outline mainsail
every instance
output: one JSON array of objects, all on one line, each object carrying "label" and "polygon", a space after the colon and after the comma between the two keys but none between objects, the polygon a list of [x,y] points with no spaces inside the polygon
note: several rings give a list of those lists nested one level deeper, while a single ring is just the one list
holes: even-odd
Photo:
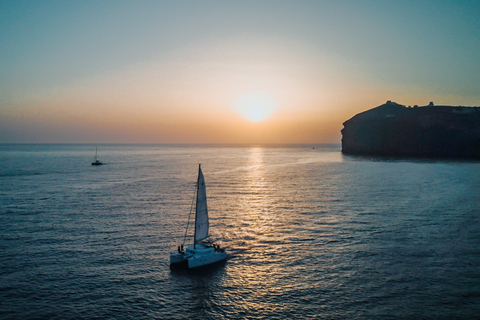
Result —
[{"label": "mainsail", "polygon": [[199,164],[199,169],[197,185],[197,196],[196,207],[195,230],[195,237],[194,241],[195,243],[204,239],[208,237],[209,226],[208,213],[207,203],[206,190],[204,177]]}]

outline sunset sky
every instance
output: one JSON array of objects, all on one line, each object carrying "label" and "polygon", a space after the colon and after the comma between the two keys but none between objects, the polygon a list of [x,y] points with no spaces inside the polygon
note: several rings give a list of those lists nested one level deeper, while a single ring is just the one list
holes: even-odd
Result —
[{"label": "sunset sky", "polygon": [[427,105],[431,100],[434,104],[480,106],[480,1],[341,1],[65,1],[7,1],[0,1],[0,143],[340,143],[342,123],[356,114],[391,100],[404,105]]}]

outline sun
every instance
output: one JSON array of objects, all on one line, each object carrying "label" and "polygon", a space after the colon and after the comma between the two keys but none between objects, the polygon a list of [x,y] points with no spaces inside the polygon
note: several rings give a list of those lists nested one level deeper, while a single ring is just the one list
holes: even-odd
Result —
[{"label": "sun", "polygon": [[264,121],[270,118],[274,114],[277,109],[277,102],[273,99],[269,97],[266,93],[262,92],[249,92],[242,95],[236,99],[233,105],[236,112],[242,117],[248,121],[256,123]]}]

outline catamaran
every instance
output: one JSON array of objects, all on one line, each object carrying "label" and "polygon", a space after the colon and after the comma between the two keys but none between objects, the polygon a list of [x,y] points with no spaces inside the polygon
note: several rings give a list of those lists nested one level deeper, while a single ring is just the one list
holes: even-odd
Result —
[{"label": "catamaran", "polygon": [[92,161],[92,165],[103,165],[103,163],[97,159],[97,148],[96,146],[95,158],[93,163]]},{"label": "catamaran", "polygon": [[[201,244],[200,242],[209,236],[209,226],[207,202],[206,189],[204,177],[201,169],[201,165],[199,163],[199,168],[196,189],[195,223],[193,244],[189,246],[184,251],[183,248],[184,244],[178,247],[178,252],[171,254],[170,259],[171,266],[186,265],[190,268],[194,268],[211,264],[225,260],[228,255],[219,245],[212,244],[212,245]],[[188,231],[188,222],[187,224],[187,229],[185,233],[184,242]]]}]

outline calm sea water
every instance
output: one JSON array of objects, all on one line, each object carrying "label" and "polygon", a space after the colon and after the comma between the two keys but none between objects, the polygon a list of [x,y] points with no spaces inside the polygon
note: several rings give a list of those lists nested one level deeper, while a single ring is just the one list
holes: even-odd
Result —
[{"label": "calm sea water", "polygon": [[[99,145],[99,157],[106,165],[92,167],[95,145],[0,145],[0,319],[471,319],[480,317],[480,162],[384,160],[342,156],[339,145],[278,147],[165,146],[159,145]],[[198,163],[202,163],[207,186],[211,239],[225,248],[230,256],[226,263],[207,270],[177,271],[169,269],[169,255],[182,241],[194,192]]]}]

